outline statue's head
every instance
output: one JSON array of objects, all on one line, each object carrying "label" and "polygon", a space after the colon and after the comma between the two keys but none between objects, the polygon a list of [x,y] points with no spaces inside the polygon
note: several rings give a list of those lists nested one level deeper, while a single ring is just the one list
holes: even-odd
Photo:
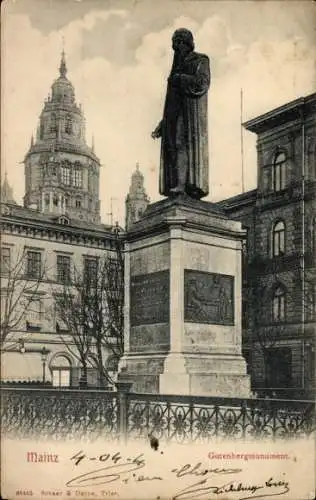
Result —
[{"label": "statue's head", "polygon": [[180,28],[175,31],[172,37],[172,46],[174,51],[187,52],[193,51],[194,49],[194,42],[192,33],[188,29],[182,28]]}]

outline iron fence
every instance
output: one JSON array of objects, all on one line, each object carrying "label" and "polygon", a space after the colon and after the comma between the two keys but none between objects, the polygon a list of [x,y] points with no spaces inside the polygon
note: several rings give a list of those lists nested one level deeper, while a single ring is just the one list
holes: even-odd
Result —
[{"label": "iron fence", "polygon": [[129,394],[127,434],[135,439],[143,438],[146,433],[152,434],[164,441],[175,441],[180,443],[193,442],[207,442],[215,438],[230,439],[284,439],[309,436],[315,431],[315,408],[313,402],[299,401],[253,399],[180,397],[156,395],[139,395]]},{"label": "iron fence", "polygon": [[77,439],[91,441],[101,437],[107,440],[148,439],[148,435],[153,435],[162,441],[183,443],[194,442],[205,443],[215,439],[286,439],[313,436],[316,428],[315,411],[315,403],[311,401],[299,401],[281,400],[196,397],[147,394],[137,394],[129,392],[130,384],[120,382],[118,386],[118,391],[33,388],[2,388],[1,419],[2,432],[6,435],[18,438],[65,440]]},{"label": "iron fence", "polygon": [[9,437],[37,439],[38,438],[51,440],[86,439],[90,441],[102,437],[113,440],[118,439],[119,433],[118,422],[117,393],[102,391],[63,390],[31,388],[1,388],[1,428],[3,433]]}]

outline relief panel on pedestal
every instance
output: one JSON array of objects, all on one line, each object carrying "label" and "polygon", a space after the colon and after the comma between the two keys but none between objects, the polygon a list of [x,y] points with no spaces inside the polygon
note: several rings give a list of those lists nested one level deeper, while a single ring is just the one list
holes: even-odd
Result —
[{"label": "relief panel on pedestal", "polygon": [[234,325],[234,276],[185,269],[184,272],[184,321],[187,322],[207,324],[230,325]]}]

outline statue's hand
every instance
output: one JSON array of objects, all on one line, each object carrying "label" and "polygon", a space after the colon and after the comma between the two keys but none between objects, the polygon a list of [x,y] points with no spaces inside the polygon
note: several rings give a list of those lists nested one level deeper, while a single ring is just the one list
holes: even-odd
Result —
[{"label": "statue's hand", "polygon": [[162,135],[162,130],[161,121],[152,133],[151,132],[151,136],[153,139],[157,139],[161,137]]}]

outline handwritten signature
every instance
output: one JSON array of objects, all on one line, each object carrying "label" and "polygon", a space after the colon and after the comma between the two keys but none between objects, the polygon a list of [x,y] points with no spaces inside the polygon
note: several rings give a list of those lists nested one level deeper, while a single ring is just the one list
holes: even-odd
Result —
[{"label": "handwritten signature", "polygon": [[[210,494],[221,496],[221,495],[234,494],[234,498],[241,500],[264,498],[283,495],[290,491],[289,482],[282,479],[275,479],[271,476],[268,480],[253,484],[234,479],[221,485],[215,485],[210,483],[210,479],[216,477],[238,474],[244,470],[240,468],[207,468],[200,462],[193,464],[188,463],[174,468],[169,472],[174,475],[177,484],[181,483],[181,479],[203,478],[179,491],[173,495],[172,500],[211,499]],[[147,465],[143,454],[133,457],[122,457],[121,453],[99,455],[98,457],[89,457],[81,451],[70,458],[72,459],[76,467],[84,460],[103,462],[107,462],[106,466],[81,474],[73,478],[66,483],[66,487],[80,487],[97,486],[115,482],[121,480],[122,483],[126,484],[130,481],[140,482],[153,481],[162,481],[164,478],[159,475],[151,476],[137,473]]]},{"label": "handwritten signature", "polygon": [[[209,493],[212,493],[216,495],[221,495],[229,493],[238,493],[242,495],[237,498],[240,500],[245,500],[255,498],[265,498],[283,495],[290,491],[289,484],[287,481],[279,480],[275,480],[271,477],[266,481],[260,484],[245,484],[241,481],[234,480],[225,484],[220,486],[210,485],[207,484],[208,479],[204,479],[196,483],[185,488],[172,497],[172,500],[189,500],[198,498],[201,499],[210,499]],[[276,492],[274,488],[281,490]]]}]

